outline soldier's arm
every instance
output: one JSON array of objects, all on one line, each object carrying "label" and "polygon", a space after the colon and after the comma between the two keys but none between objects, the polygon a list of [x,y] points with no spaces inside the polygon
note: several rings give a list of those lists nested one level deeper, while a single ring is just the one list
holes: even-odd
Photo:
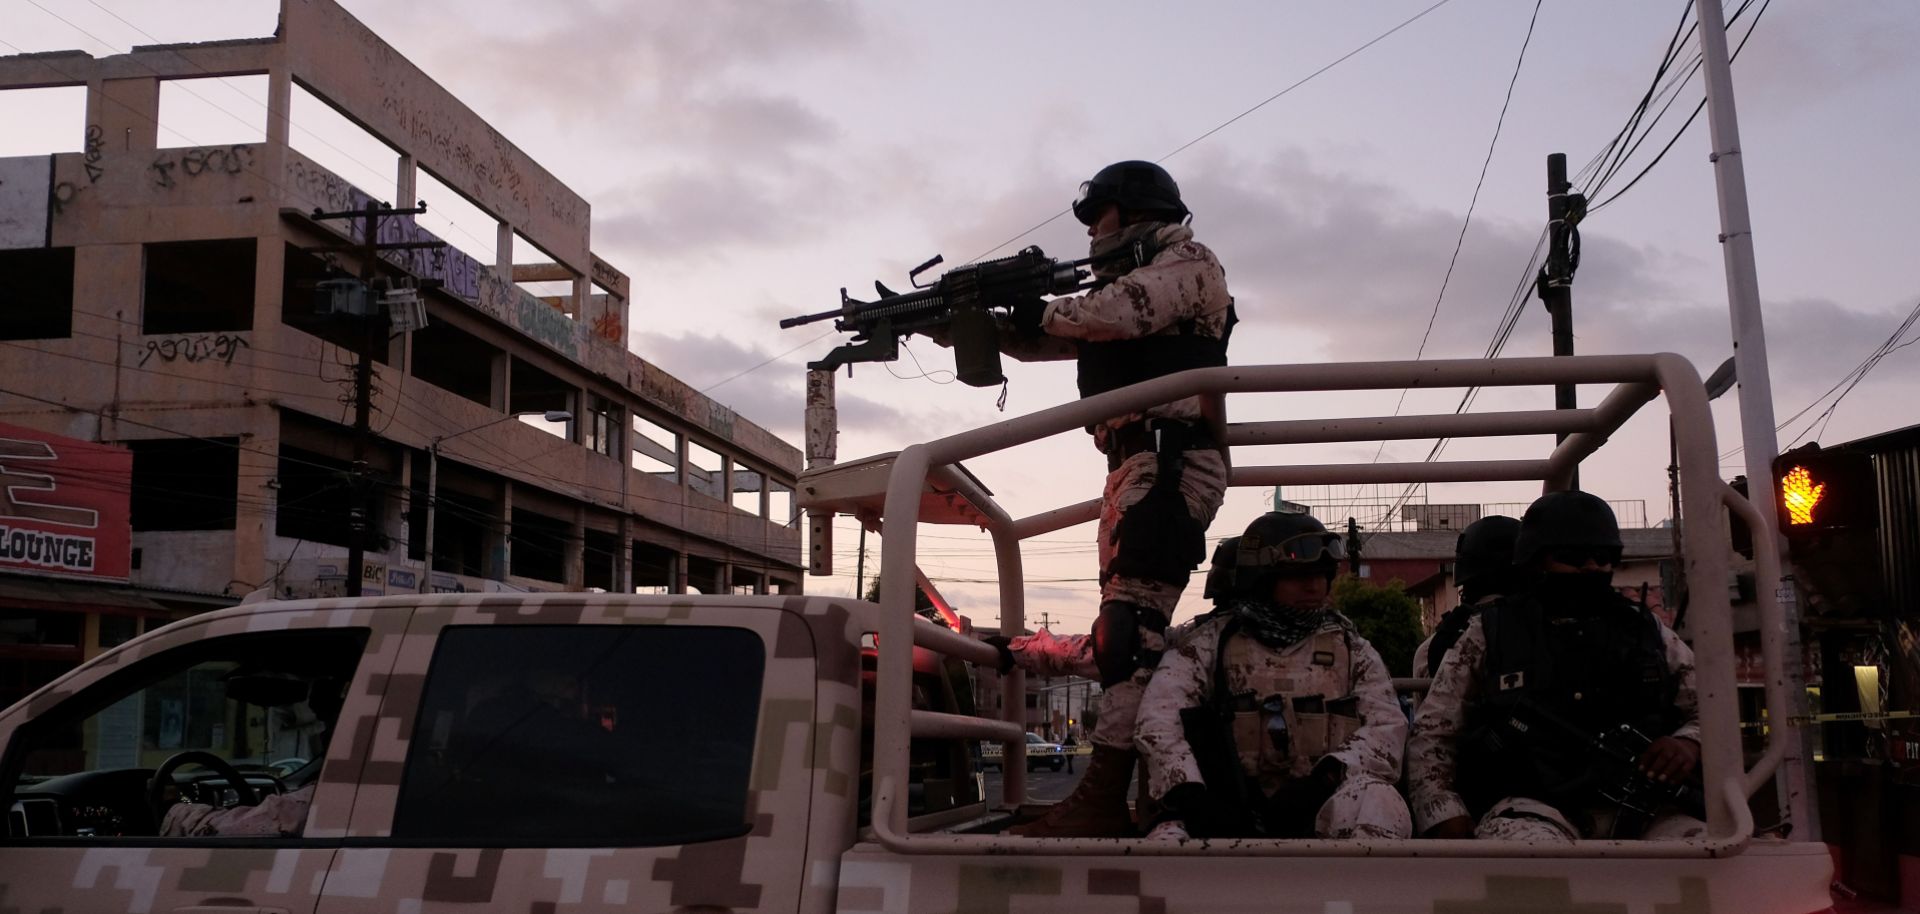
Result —
[{"label": "soldier's arm", "polygon": [[1378,653],[1366,640],[1355,635],[1353,657],[1354,694],[1359,698],[1360,726],[1345,743],[1329,754],[1344,764],[1347,776],[1364,773],[1390,784],[1398,783],[1407,735],[1407,719],[1394,694],[1390,675]]},{"label": "soldier's arm", "polygon": [[1475,617],[1461,637],[1442,659],[1426,698],[1415,717],[1407,747],[1407,761],[1409,772],[1409,797],[1417,832],[1423,832],[1444,821],[1469,815],[1465,802],[1455,789],[1457,739],[1463,725],[1467,704],[1473,702],[1486,647],[1481,618]]},{"label": "soldier's arm", "polygon": [[1042,326],[1049,336],[1096,341],[1128,339],[1152,335],[1180,321],[1214,310],[1225,310],[1228,299],[1224,271],[1212,254],[1198,244],[1186,242],[1168,248],[1150,264],[1130,271],[1103,288],[1077,296],[1055,299],[1047,307]]},{"label": "soldier's arm", "polygon": [[1091,635],[1056,636],[1043,628],[1033,635],[1013,637],[1007,644],[1017,666],[1031,675],[1044,676],[1078,676],[1097,680],[1100,675],[1093,656]]},{"label": "soldier's arm", "polygon": [[1694,653],[1674,632],[1663,624],[1661,628],[1667,663],[1678,685],[1674,704],[1681,720],[1678,728],[1669,735],[1699,743],[1701,738]]},{"label": "soldier's arm", "polygon": [[1203,624],[1166,651],[1142,696],[1137,717],[1135,741],[1146,762],[1149,778],[1149,793],[1156,798],[1163,798],[1169,790],[1183,783],[1204,783],[1198,764],[1186,739],[1180,711],[1200,704],[1208,686],[1214,658],[1217,627]]}]

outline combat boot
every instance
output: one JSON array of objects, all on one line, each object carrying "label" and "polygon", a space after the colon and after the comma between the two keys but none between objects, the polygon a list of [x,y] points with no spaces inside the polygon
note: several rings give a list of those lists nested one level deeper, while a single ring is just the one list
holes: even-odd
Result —
[{"label": "combat boot", "polygon": [[1041,818],[1010,829],[1010,833],[1024,837],[1133,837],[1135,832],[1127,800],[1137,753],[1132,748],[1123,749],[1095,744],[1086,771],[1076,788],[1067,798],[1055,804]]}]

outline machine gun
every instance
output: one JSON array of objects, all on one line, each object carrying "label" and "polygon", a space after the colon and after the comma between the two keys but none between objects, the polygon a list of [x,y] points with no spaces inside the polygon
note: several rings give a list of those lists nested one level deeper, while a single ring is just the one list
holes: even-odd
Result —
[{"label": "machine gun", "polygon": [[955,267],[924,287],[918,281],[919,275],[944,261],[937,255],[908,273],[916,291],[897,294],[876,280],[875,287],[880,297],[873,301],[854,300],[842,287],[840,308],[780,320],[783,329],[834,318],[836,330],[854,333],[854,342],[835,347],[825,358],[809,363],[808,368],[830,371],[855,362],[884,362],[897,360],[900,338],[916,332],[944,330],[955,350],[956,377],[972,387],[991,386],[1003,382],[994,309],[1010,310],[1014,304],[1050,295],[1070,294],[1086,287],[1090,273],[1083,268],[1088,260],[1061,261],[1050,258],[1034,245],[1008,257]]},{"label": "machine gun", "polygon": [[[1640,771],[1639,760],[1654,740],[1627,723],[1596,733],[1580,727],[1534,702],[1522,699],[1505,725],[1524,739],[1552,741],[1575,751],[1588,753],[1593,787],[1605,802],[1617,808],[1612,837],[1625,839],[1638,838],[1662,808],[1676,808],[1692,816],[1705,818],[1704,792],[1692,784],[1655,781]],[[1536,735],[1535,728],[1547,731]]]}]

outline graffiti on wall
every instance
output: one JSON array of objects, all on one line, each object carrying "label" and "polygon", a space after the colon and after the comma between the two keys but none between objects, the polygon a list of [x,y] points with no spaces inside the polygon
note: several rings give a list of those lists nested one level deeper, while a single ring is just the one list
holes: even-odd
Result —
[{"label": "graffiti on wall", "polygon": [[53,186],[50,196],[50,207],[53,215],[60,215],[83,192],[99,182],[105,173],[103,151],[103,130],[99,124],[89,124],[86,130],[83,154],[83,168],[87,179],[85,183],[64,180]]},{"label": "graffiti on wall", "polygon": [[180,152],[166,150],[159,153],[149,167],[155,185],[162,188],[177,187],[175,173],[187,178],[197,178],[203,175],[212,174],[235,176],[253,168],[254,149],[244,143],[229,146],[196,148]]},{"label": "graffiti on wall", "polygon": [[137,366],[145,366],[150,359],[157,358],[165,364],[183,360],[191,364],[210,362],[230,366],[240,349],[251,349],[247,340],[239,335],[222,333],[212,334],[186,335],[146,340]]}]

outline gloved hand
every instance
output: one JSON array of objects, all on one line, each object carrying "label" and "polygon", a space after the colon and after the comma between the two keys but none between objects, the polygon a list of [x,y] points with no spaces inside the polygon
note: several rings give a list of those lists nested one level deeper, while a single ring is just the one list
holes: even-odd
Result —
[{"label": "gloved hand", "polygon": [[1023,336],[1036,337],[1044,335],[1043,325],[1047,302],[1039,298],[1014,303],[1010,310],[1009,325],[1015,332]]},{"label": "gloved hand", "polygon": [[1184,842],[1192,838],[1180,819],[1166,819],[1157,824],[1146,836],[1146,840],[1153,841]]},{"label": "gloved hand", "polygon": [[1010,648],[1010,639],[1002,635],[992,635],[980,639],[985,643],[994,647],[999,655],[998,672],[1004,674],[1011,672],[1015,665],[1015,658]]},{"label": "gloved hand", "polygon": [[[1335,760],[1325,759],[1306,776],[1285,783],[1269,800],[1267,819],[1272,837],[1289,838],[1309,838],[1314,836],[1314,823],[1320,809],[1333,794],[1344,777],[1344,765]],[[1327,761],[1334,761],[1332,766],[1327,765]]]}]

